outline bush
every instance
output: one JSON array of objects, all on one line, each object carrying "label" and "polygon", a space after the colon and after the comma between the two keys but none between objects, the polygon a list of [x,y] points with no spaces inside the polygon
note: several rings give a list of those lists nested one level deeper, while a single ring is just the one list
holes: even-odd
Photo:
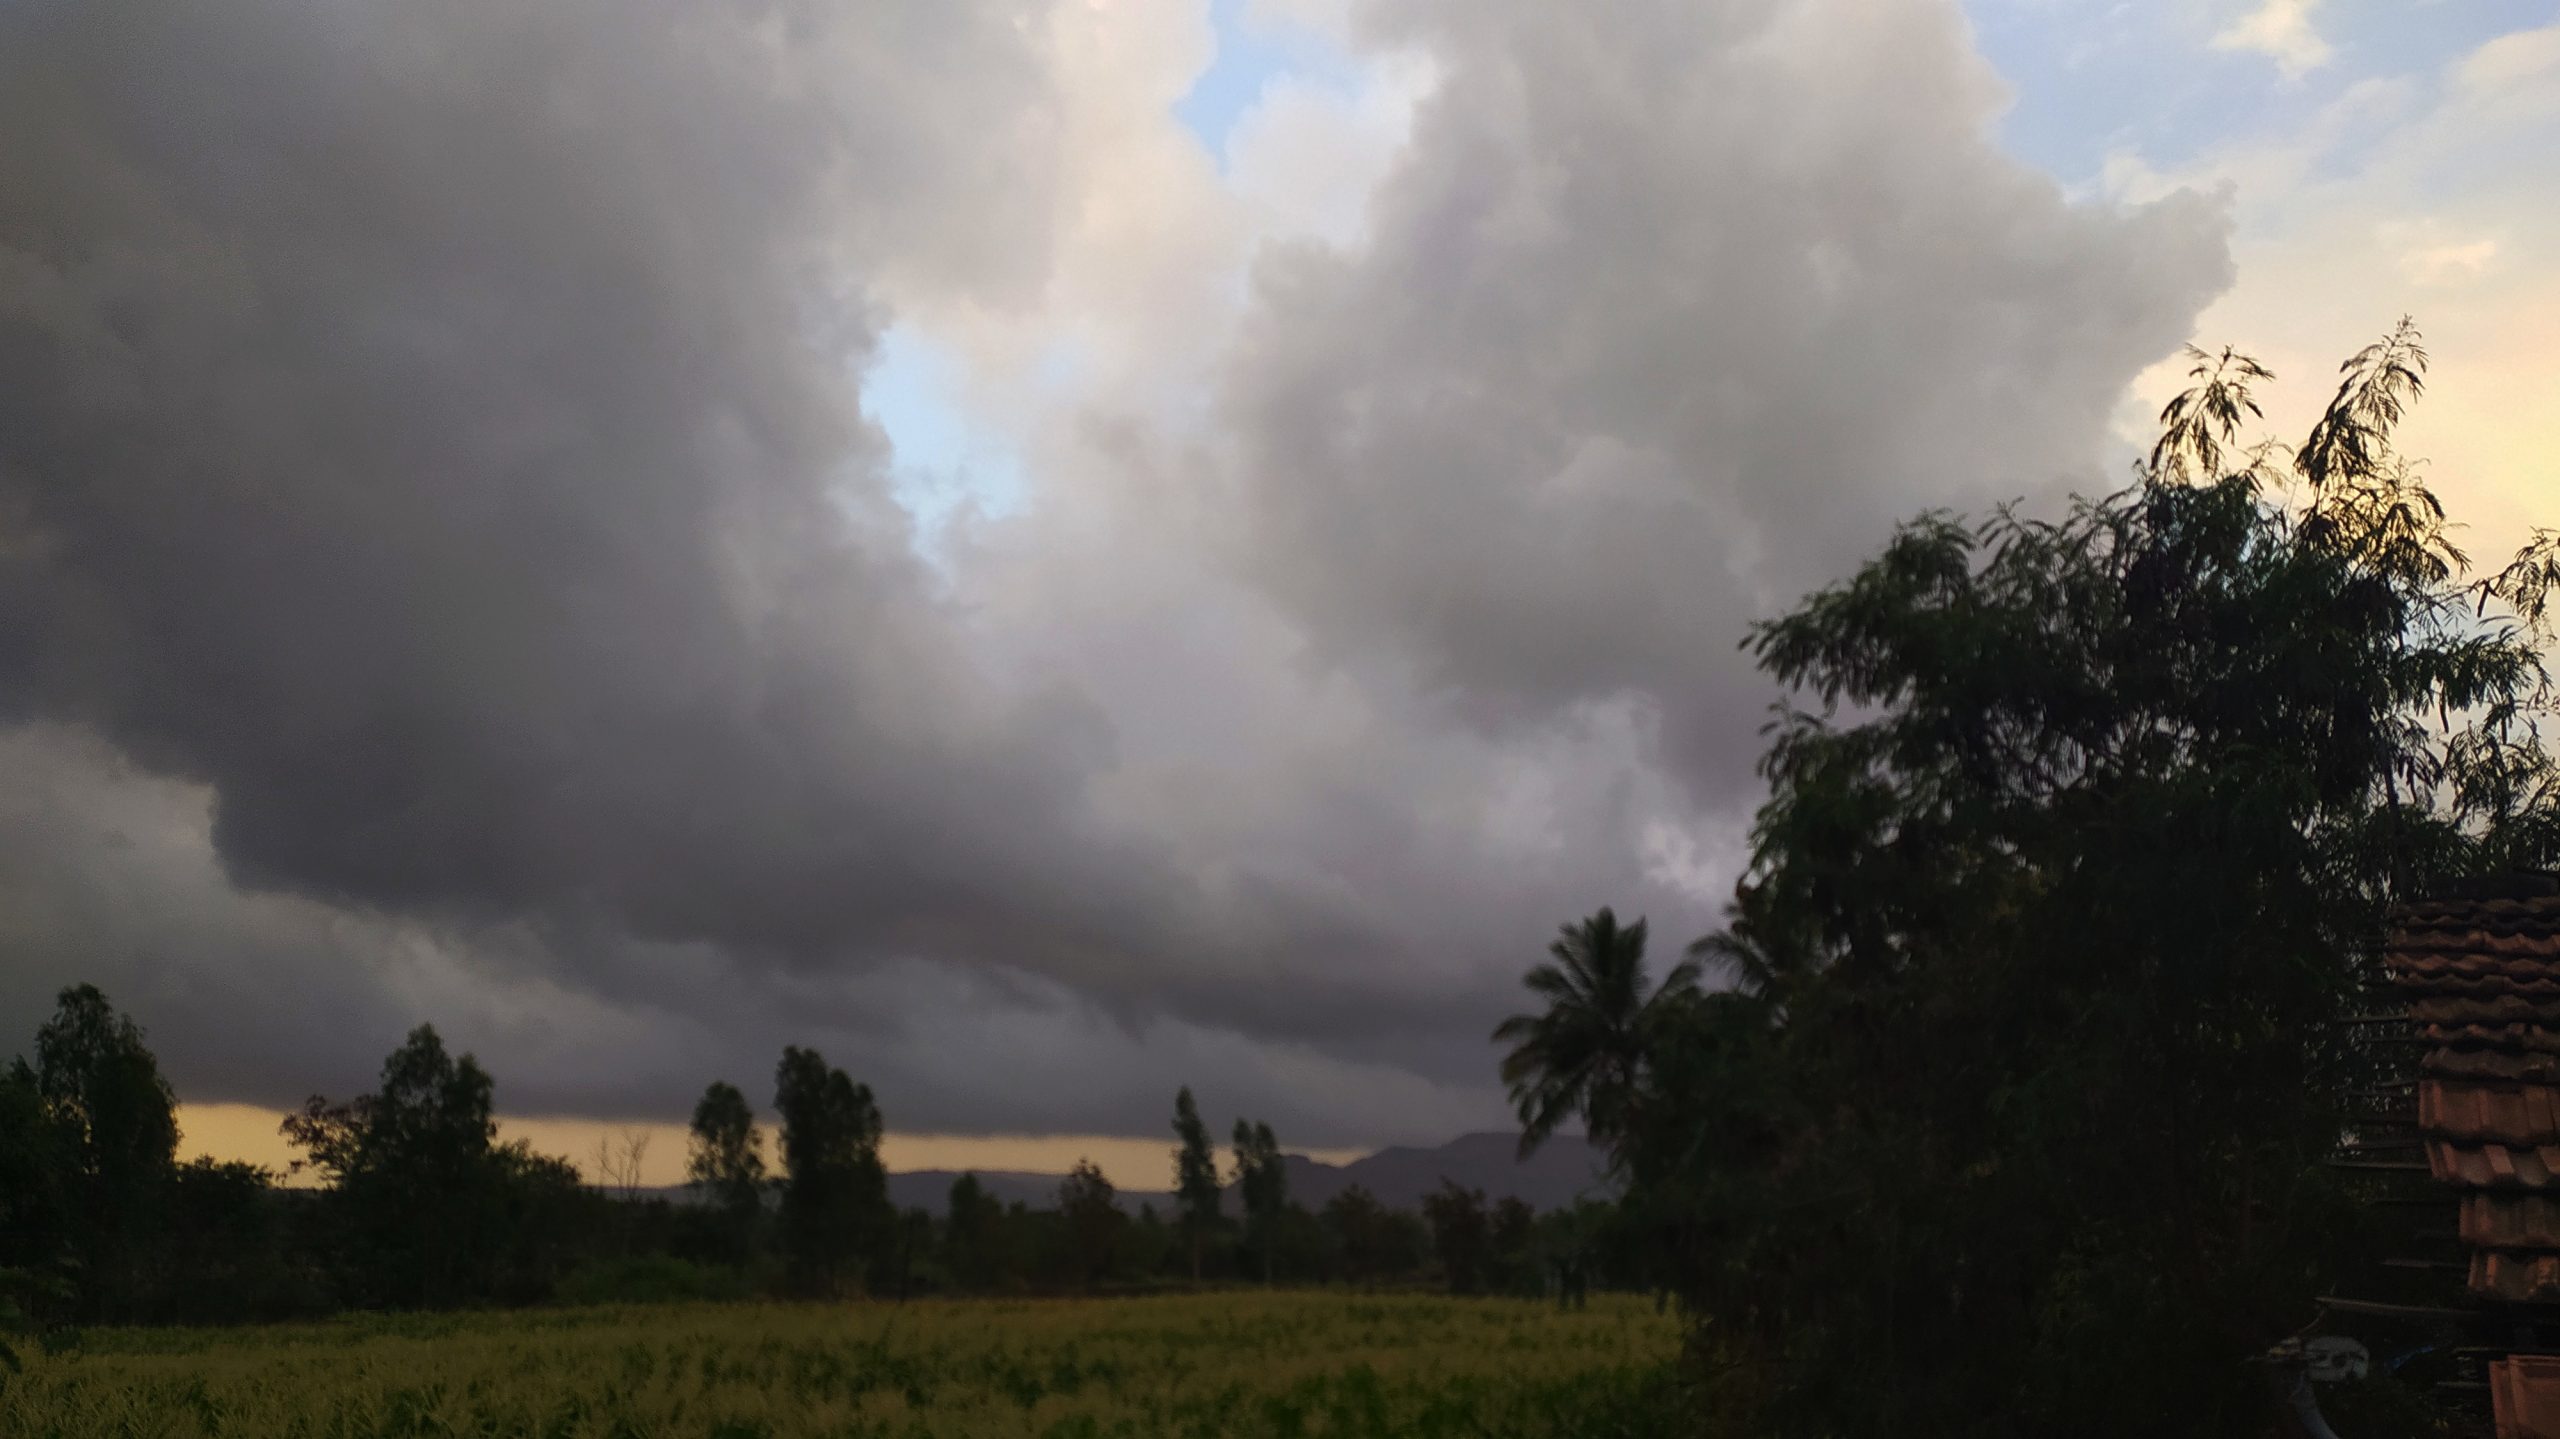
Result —
[{"label": "bush", "polygon": [[636,1304],[707,1300],[734,1300],[749,1297],[751,1287],[743,1273],[733,1268],[696,1263],[659,1254],[627,1258],[589,1261],[572,1270],[561,1281],[553,1296],[558,1303],[575,1305]]}]

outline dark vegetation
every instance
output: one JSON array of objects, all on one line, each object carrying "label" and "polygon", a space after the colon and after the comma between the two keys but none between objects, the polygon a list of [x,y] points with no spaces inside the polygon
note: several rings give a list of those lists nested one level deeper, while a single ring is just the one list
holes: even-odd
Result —
[{"label": "dark vegetation", "polygon": [[12,1329],[63,1336],[80,1324],[261,1322],[343,1310],[789,1296],[1124,1292],[1203,1282],[1330,1283],[1577,1296],[1592,1276],[1635,1276],[1641,1264],[1615,1206],[1599,1201],[1539,1218],[1526,1205],[1448,1186],[1420,1214],[1392,1211],[1355,1187],[1313,1211],[1289,1201],[1277,1138],[1267,1124],[1237,1120],[1226,1174],[1244,1199],[1241,1214],[1222,1214],[1222,1165],[1187,1090],[1176,1100],[1176,1213],[1127,1212],[1099,1168],[1080,1163],[1047,1209],[997,1203],[971,1175],[955,1181],[943,1214],[892,1206],[879,1153],[883,1117],[870,1091],[810,1049],[786,1048],[775,1074],[778,1173],[768,1175],[759,1120],[742,1089],[710,1084],[692,1116],[688,1204],[587,1184],[567,1161],[496,1140],[491,1076],[423,1025],[386,1059],[376,1091],[339,1103],[316,1097],[284,1123],[311,1186],[242,1163],[178,1162],[174,1098],[138,1028],[91,986],[74,986],[38,1034],[35,1058],[0,1074],[0,1347]]},{"label": "dark vegetation", "polygon": [[2051,518],[1921,516],[1852,576],[1752,630],[1747,647],[1794,698],[1776,711],[1762,768],[1770,787],[1725,927],[1690,947],[1690,963],[1648,989],[1642,930],[1605,911],[1568,928],[1527,984],[1544,1007],[1496,1032],[1529,1139],[1573,1114],[1609,1149],[1738,1432],[1836,1435],[2259,1434],[2275,1422],[2254,1358],[2318,1317],[2317,1297],[2372,1250],[2350,1177],[2328,1166],[2352,1088],[2382,1062],[2342,1020],[2381,1008],[2376,957],[2391,904],[2560,856],[2560,772],[2534,725],[2550,712],[2548,601],[2560,576],[2560,536],[2541,532],[2511,566],[2475,577],[2416,467],[2392,452],[2390,431],[2421,388],[2426,358],[2407,323],[2346,363],[2334,401],[2299,447],[2244,442],[2263,368],[2237,354],[2203,355],[2132,487]]}]

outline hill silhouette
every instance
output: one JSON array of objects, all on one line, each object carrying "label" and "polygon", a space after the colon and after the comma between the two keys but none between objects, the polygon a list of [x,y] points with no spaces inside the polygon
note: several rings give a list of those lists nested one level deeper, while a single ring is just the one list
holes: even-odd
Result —
[{"label": "hill silhouette", "polygon": [[[1417,1209],[1423,1197],[1447,1182],[1484,1193],[1489,1203],[1516,1197],[1542,1211],[1571,1205],[1577,1197],[1609,1193],[1602,1153],[1579,1135],[1554,1135],[1525,1160],[1518,1157],[1516,1132],[1487,1131],[1463,1135],[1437,1146],[1394,1146],[1339,1166],[1294,1153],[1284,1154],[1290,1200],[1313,1210],[1356,1184],[1390,1208]],[[983,1188],[1001,1203],[1047,1209],[1053,1204],[1061,1173],[975,1170]],[[960,1170],[936,1169],[890,1173],[886,1185],[895,1206],[941,1212]],[[1169,1213],[1173,1205],[1170,1189],[1120,1189],[1120,1204],[1133,1211],[1144,1203]],[[639,1196],[694,1203],[696,1193],[687,1186],[660,1186],[636,1191]],[[1223,1207],[1230,1216],[1242,1212],[1234,1184],[1229,1184]]]}]

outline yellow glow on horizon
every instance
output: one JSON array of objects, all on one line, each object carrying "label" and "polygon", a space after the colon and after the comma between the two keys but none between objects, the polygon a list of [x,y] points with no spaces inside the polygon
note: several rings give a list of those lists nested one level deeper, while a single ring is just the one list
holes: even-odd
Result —
[{"label": "yellow glow on horizon", "polygon": [[[1119,1189],[1167,1190],[1172,1187],[1172,1139],[1065,1135],[962,1136],[890,1132],[882,1141],[882,1156],[891,1173],[924,1170],[1011,1171],[1064,1174],[1080,1159],[1091,1159]],[[687,1147],[687,1128],[673,1123],[631,1124],[572,1117],[501,1116],[498,1122],[501,1140],[526,1139],[536,1150],[569,1159],[591,1183],[599,1179],[598,1142],[614,1144],[617,1156],[629,1136],[644,1139],[639,1183],[654,1186],[682,1184]],[[180,1104],[181,1157],[251,1162],[282,1174],[299,1155],[278,1132],[284,1112],[253,1104]],[[1360,1149],[1292,1150],[1329,1163],[1343,1163],[1369,1152]],[[767,1159],[771,1163],[774,1145],[767,1124]]]}]

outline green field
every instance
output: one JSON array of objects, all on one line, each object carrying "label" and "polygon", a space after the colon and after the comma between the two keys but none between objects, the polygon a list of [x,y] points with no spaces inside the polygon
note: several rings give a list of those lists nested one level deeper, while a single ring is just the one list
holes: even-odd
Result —
[{"label": "green field", "polygon": [[1526,1301],[1308,1292],[1241,1292],[1106,1300],[975,1300],[823,1305],[735,1304],[378,1317],[256,1329],[95,1331],[76,1353],[35,1357],[0,1389],[0,1434],[85,1439],[210,1436],[540,1436],[544,1439],[798,1439],[798,1435],[901,1439],[1096,1439],[1151,1436],[1631,1436],[1674,1432],[1657,1424],[1679,1329],[1642,1299],[1602,1295],[1577,1314]]}]

